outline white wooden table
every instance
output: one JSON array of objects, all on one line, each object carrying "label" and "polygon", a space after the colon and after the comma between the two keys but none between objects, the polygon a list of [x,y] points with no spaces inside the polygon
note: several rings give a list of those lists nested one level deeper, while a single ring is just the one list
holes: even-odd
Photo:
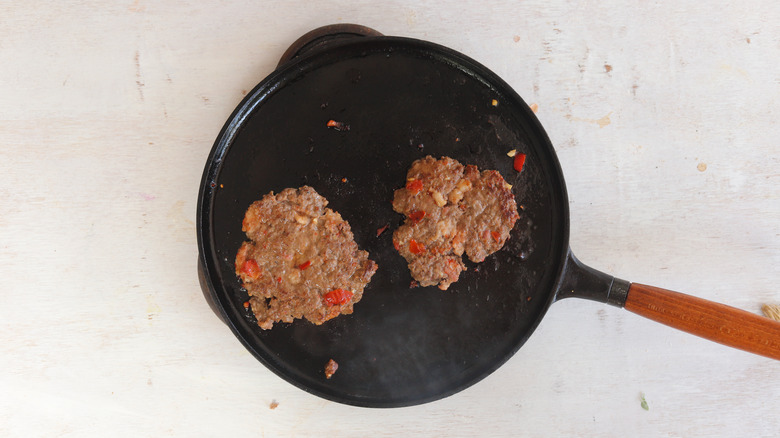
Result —
[{"label": "white wooden table", "polygon": [[[446,399],[416,407],[379,410],[349,407],[311,396],[278,378],[250,355],[204,303],[196,276],[195,201],[203,167],[217,132],[244,94],[272,70],[284,49],[302,33],[325,24],[351,22],[370,26],[384,33],[426,39],[463,52],[494,70],[539,110],[537,114],[557,149],[571,197],[571,247],[583,262],[622,278],[681,291],[758,313],[762,303],[780,303],[780,105],[780,9],[775,1],[735,2],[540,2],[416,1],[334,3],[207,1],[190,4],[131,0],[120,2],[7,2],[0,6],[0,269],[0,437],[139,436],[323,437],[346,436],[592,436],[767,437],[780,435],[780,363],[721,346],[650,322],[620,309],[577,299],[555,303],[534,335],[510,361],[479,384]],[[639,405],[643,393],[650,410]]]}]

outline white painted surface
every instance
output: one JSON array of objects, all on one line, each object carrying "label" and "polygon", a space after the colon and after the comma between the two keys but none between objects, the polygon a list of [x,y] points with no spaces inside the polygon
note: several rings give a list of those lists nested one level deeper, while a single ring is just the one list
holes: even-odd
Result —
[{"label": "white painted surface", "polygon": [[[506,365],[477,385],[447,399],[410,409],[370,410],[339,405],[309,395],[282,381],[251,357],[204,303],[196,277],[195,206],[202,169],[215,136],[244,93],[270,72],[287,45],[312,28],[331,23],[356,22],[389,34],[427,39],[469,54],[499,74],[532,104],[555,145],[566,176],[571,204],[571,245],[587,264],[623,278],[673,289],[757,312],[763,302],[780,302],[780,123],[780,9],[775,1],[735,2],[482,2],[412,1],[319,3],[208,1],[186,4],[137,0],[120,2],[7,2],[0,6],[0,232],[0,436],[235,436],[583,436],[764,437],[780,435],[780,364],[671,330],[616,308],[580,300],[557,302],[527,344]],[[644,393],[650,410],[640,408],[640,393]]]}]

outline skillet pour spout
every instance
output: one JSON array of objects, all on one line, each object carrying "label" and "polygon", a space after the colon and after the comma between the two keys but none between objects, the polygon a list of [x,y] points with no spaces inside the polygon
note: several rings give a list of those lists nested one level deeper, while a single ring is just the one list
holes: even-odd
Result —
[{"label": "skillet pour spout", "polygon": [[581,262],[569,251],[562,279],[555,300],[571,297],[593,300],[624,308],[631,312],[682,331],[725,345],[774,359],[780,360],[780,322],[736,308],[681,293],[642,284],[632,283],[612,277],[587,266]]}]

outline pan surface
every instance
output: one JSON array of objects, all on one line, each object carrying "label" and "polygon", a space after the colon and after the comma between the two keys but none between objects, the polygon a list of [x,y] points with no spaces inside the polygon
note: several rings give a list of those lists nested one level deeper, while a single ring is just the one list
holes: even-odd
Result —
[{"label": "pan surface", "polygon": [[[205,284],[216,311],[247,349],[273,372],[304,390],[333,401],[367,407],[395,407],[424,403],[456,393],[490,374],[514,354],[531,334],[554,299],[568,252],[568,205],[561,169],[547,135],[524,101],[498,76],[462,54],[428,42],[398,37],[351,38],[291,60],[262,81],[234,111],[216,140],[205,169],[198,204],[198,239]],[[246,238],[240,227],[246,207],[265,194],[310,184],[350,223],[357,242],[380,267],[351,315],[342,315],[318,327],[304,320],[276,324],[272,330],[260,330],[251,312],[243,307],[247,297],[234,272],[235,253]],[[483,169],[497,169],[512,186],[521,214],[505,247],[478,265],[466,261],[468,269],[446,292],[433,287],[413,288],[405,260],[392,247],[392,233],[403,220],[390,206],[394,190],[404,184],[406,172],[413,161],[427,155],[448,156]],[[523,172],[516,172],[506,152],[513,149],[528,155]],[[324,366],[332,357],[340,366],[331,380],[324,377]],[[349,124],[349,131],[336,131],[325,126],[331,119]],[[387,224],[389,229],[377,237],[377,230]]]}]

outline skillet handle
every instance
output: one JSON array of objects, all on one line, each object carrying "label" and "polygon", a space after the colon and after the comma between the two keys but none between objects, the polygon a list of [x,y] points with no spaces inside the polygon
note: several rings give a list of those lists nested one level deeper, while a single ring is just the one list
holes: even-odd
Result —
[{"label": "skillet handle", "polygon": [[282,56],[277,66],[278,67],[310,50],[324,48],[332,41],[358,37],[384,36],[380,32],[365,26],[354,24],[343,23],[323,26],[308,32],[296,40],[285,52]]},{"label": "skillet handle", "polygon": [[780,360],[780,322],[729,306],[680,293],[651,286],[633,283],[630,287],[624,306],[627,310],[668,326],[729,346],[774,359]]}]

